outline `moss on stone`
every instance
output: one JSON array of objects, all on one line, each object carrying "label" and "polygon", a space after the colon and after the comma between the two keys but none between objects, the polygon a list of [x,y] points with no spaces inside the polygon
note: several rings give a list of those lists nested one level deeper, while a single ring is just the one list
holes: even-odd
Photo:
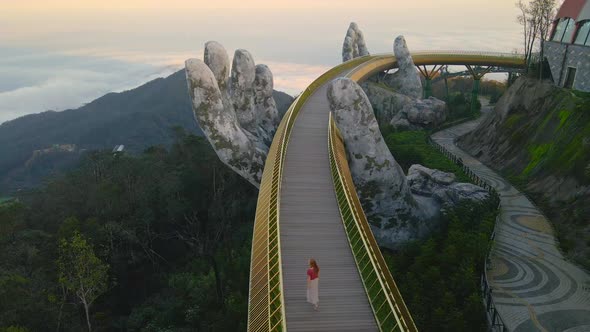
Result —
[{"label": "moss on stone", "polygon": [[[519,139],[523,139],[529,154],[529,162],[523,170],[522,175],[527,176],[535,174],[559,174],[563,175],[570,174],[583,183],[588,183],[590,179],[586,173],[586,167],[590,161],[590,148],[583,143],[590,138],[590,94],[568,93],[561,91],[552,95],[555,99],[550,101],[555,105],[545,113],[537,127],[534,123],[528,123],[526,128],[520,128]],[[522,141],[516,143],[524,144]]]},{"label": "moss on stone", "polygon": [[361,106],[362,100],[362,99],[358,94],[357,92],[357,94],[358,98],[354,100],[354,104],[353,106],[355,111],[360,111],[361,109],[360,104]]},{"label": "moss on stone", "polygon": [[373,210],[373,202],[376,196],[382,193],[381,189],[379,185],[376,181],[372,180],[365,183],[357,187],[359,195],[359,199],[364,210],[369,213]]},{"label": "moss on stone", "polygon": [[392,217],[385,221],[382,227],[386,230],[395,228],[400,229],[413,229],[417,228],[422,221],[417,218],[411,214],[409,210],[403,209],[397,209],[395,216]]},{"label": "moss on stone", "polygon": [[369,215],[371,216],[367,216],[367,221],[368,219],[369,224],[377,228],[381,228],[381,221],[379,217],[375,215]]},{"label": "moss on stone", "polygon": [[365,165],[365,170],[371,170],[375,169],[379,171],[381,171],[384,167],[388,167],[390,166],[390,162],[386,159],[383,163],[379,163],[377,162],[375,157],[366,156],[367,162]]},{"label": "moss on stone", "polygon": [[557,129],[559,129],[558,130],[562,128],[568,120],[572,113],[572,111],[568,110],[563,110],[559,112],[559,115],[560,123]]},{"label": "moss on stone", "polygon": [[522,114],[516,113],[518,114],[513,114],[508,117],[505,122],[504,125],[507,129],[511,129],[523,119],[525,118],[524,114]]},{"label": "moss on stone", "polygon": [[382,192],[379,185],[376,181],[372,180],[365,183],[361,186],[359,187],[359,191],[361,191],[363,196],[367,198],[371,198],[371,199],[378,195],[382,193]]},{"label": "moss on stone", "polygon": [[536,145],[529,148],[530,162],[524,170],[522,174],[527,175],[536,167],[541,164],[545,157],[548,153],[552,147],[552,144],[539,144],[541,145]]},{"label": "moss on stone", "polygon": [[388,219],[387,223],[386,228],[396,228],[400,226],[399,220],[396,218],[392,217]]}]

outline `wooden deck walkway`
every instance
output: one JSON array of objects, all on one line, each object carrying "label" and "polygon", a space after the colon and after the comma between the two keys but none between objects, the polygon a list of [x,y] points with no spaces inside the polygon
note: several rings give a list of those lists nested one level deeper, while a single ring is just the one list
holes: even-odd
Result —
[{"label": "wooden deck walkway", "polygon": [[[344,229],[336,200],[328,156],[328,132],[329,110],[326,83],[310,96],[302,108],[294,125],[287,150],[281,193],[280,218],[280,235],[282,258],[283,284],[287,327],[288,331],[378,331],[377,325],[351,251]],[[316,312],[306,300],[306,272],[311,256],[316,259],[320,267],[320,278],[319,287],[320,309]]]}]

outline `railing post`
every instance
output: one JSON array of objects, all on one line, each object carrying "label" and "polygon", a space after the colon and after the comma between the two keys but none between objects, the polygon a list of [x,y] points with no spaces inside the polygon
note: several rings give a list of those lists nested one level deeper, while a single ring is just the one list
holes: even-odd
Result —
[{"label": "railing post", "polygon": [[491,323],[492,321],[492,326],[495,326],[496,325],[497,311],[494,307],[493,309],[492,316]]},{"label": "railing post", "polygon": [[492,299],[492,289],[490,288],[488,288],[487,296],[487,300],[486,307],[489,312],[490,308],[490,307]]}]

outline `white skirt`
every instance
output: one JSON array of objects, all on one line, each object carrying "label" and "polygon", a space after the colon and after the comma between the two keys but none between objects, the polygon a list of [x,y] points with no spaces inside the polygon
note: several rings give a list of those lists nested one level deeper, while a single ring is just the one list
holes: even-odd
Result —
[{"label": "white skirt", "polygon": [[316,305],[319,303],[319,278],[310,281],[310,286],[307,290],[307,302]]}]

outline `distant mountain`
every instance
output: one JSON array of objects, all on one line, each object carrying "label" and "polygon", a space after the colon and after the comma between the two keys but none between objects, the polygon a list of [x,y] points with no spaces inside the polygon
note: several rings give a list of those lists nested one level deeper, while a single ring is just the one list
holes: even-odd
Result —
[{"label": "distant mountain", "polygon": [[[116,145],[125,145],[125,151],[137,153],[152,145],[170,145],[174,138],[173,127],[179,126],[196,135],[203,135],[194,119],[188,94],[184,69],[166,78],[159,78],[134,89],[119,93],[110,93],[76,109],[59,112],[50,111],[26,116],[0,124],[0,194],[6,194],[21,188],[28,188],[38,185],[43,178],[53,173],[62,171],[76,163],[82,151],[94,149],[111,149]],[[280,113],[284,113],[294,99],[283,92],[274,91],[274,97]]]}]

